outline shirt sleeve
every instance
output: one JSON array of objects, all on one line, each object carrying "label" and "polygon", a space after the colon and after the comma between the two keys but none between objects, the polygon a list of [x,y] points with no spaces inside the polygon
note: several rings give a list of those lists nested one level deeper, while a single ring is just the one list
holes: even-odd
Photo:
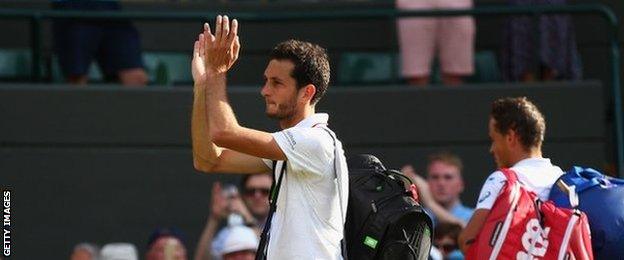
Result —
[{"label": "shirt sleeve", "polygon": [[277,143],[284,153],[293,172],[299,173],[322,174],[326,172],[327,162],[333,159],[333,144],[327,139],[332,138],[321,129],[309,128],[296,128],[287,129],[272,134]]},{"label": "shirt sleeve", "polygon": [[500,193],[506,181],[506,179],[503,173],[499,171],[497,171],[488,176],[482,188],[476,205],[476,209],[491,209],[493,205]]}]

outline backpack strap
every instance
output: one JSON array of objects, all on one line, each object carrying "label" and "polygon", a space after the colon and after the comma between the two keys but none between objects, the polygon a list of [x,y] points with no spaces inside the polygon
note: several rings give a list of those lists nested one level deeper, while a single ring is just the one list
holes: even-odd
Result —
[{"label": "backpack strap", "polygon": [[[571,207],[575,209],[578,207],[579,203],[577,187],[576,185],[568,185],[564,180],[560,178],[555,182],[555,186],[564,193],[568,196],[568,202],[570,206]],[[594,186],[596,185],[592,185],[590,186]]]},{"label": "backpack strap", "polygon": [[501,168],[500,170],[506,178],[509,184],[510,185],[514,185],[518,183],[518,180],[517,175],[514,171],[509,168]]},{"label": "backpack strap", "polygon": [[[278,175],[278,167],[279,163],[273,159],[273,176],[274,176],[271,187],[269,200],[270,206],[268,216],[261,235],[259,244],[255,259],[258,260],[266,260],[267,258],[268,243],[270,238],[270,234],[269,234],[272,222],[272,219],[276,210],[277,199],[278,197],[281,185],[282,179],[286,172],[286,161],[280,161],[278,162],[282,162],[279,171],[279,178]],[[275,181],[276,177],[278,178],[277,182]]]},{"label": "backpack strap", "polygon": [[[336,137],[335,137],[334,133],[325,127],[321,126],[319,128],[323,129],[329,134],[332,139],[334,148],[334,158],[333,163],[334,167],[334,171],[337,182],[336,184],[338,193],[341,213],[341,219],[343,223],[346,223],[346,218],[345,211],[343,207],[343,201],[341,183],[342,183],[342,179],[340,175],[338,175],[337,162],[336,164],[338,154],[337,153]],[[348,260],[346,242],[346,236],[344,226],[343,229],[343,238],[341,241],[341,252],[344,260]],[[316,127],[318,125],[312,127]]]},{"label": "backpack strap", "polygon": [[[512,188],[512,193],[514,206],[517,205],[517,201],[520,195],[519,192],[521,184],[518,180],[517,173],[513,170],[509,168],[500,169],[503,173],[507,179],[508,183]],[[533,201],[536,211],[537,218],[541,226],[544,227],[543,222],[544,224],[544,215],[541,208],[543,202],[536,196],[534,201]]]},{"label": "backpack strap", "polygon": [[[504,174],[507,179],[507,185],[512,189],[510,194],[511,198],[511,208],[516,208],[520,197],[520,186],[518,182],[516,173],[512,170],[507,168],[503,168],[499,170]],[[495,241],[489,260],[496,260],[501,249],[503,245],[504,239],[499,239],[501,238],[505,238],[510,227],[513,219],[513,212],[514,211],[510,210],[507,214],[503,223],[499,236],[499,238]]]}]

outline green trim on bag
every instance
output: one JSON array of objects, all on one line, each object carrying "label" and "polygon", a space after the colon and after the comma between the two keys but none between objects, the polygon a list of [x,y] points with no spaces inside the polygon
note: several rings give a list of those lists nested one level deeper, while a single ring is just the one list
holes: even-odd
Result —
[{"label": "green trim on bag", "polygon": [[373,249],[375,249],[379,241],[369,236],[366,236],[363,243],[368,246],[372,248]]}]

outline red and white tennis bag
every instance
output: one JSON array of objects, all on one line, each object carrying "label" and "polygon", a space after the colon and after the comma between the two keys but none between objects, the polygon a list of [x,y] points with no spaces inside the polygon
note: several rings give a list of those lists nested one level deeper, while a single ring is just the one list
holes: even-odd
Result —
[{"label": "red and white tennis bag", "polygon": [[492,208],[482,229],[466,253],[466,259],[513,259],[517,260],[526,259],[559,259],[568,260],[575,259],[592,260],[593,258],[588,220],[585,214],[578,210],[561,208],[556,207],[551,201],[542,202],[535,193],[524,188],[518,181],[516,173],[509,169],[502,169],[507,181]]}]

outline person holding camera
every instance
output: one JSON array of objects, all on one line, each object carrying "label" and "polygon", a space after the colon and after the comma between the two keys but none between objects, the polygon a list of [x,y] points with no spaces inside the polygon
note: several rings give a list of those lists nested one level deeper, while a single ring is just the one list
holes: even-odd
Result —
[{"label": "person holding camera", "polygon": [[[235,185],[228,185],[222,186],[220,182],[213,183],[210,209],[210,213],[197,245],[194,259],[198,260],[215,258],[219,258],[225,242],[228,236],[228,229],[244,225],[252,229],[258,237],[260,233],[269,210],[268,196],[272,181],[272,176],[266,172],[265,174],[249,175],[245,176],[242,180],[242,197]],[[226,226],[217,232],[219,226]],[[228,223],[223,225],[224,220]]]}]

